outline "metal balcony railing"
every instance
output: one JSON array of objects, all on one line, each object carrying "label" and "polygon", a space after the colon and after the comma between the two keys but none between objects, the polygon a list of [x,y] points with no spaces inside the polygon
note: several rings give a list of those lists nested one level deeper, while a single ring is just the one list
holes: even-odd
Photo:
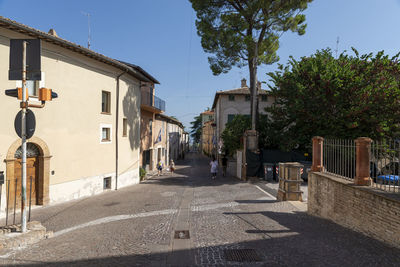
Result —
[{"label": "metal balcony railing", "polygon": [[165,101],[153,95],[148,92],[141,92],[141,104],[144,105],[150,106],[162,111],[165,111]]},{"label": "metal balcony railing", "polygon": [[155,96],[154,99],[154,107],[162,111],[165,111],[165,101]]}]

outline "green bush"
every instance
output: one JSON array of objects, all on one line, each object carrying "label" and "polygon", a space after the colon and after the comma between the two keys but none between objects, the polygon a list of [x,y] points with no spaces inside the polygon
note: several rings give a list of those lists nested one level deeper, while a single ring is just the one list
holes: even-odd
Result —
[{"label": "green bush", "polygon": [[144,180],[143,179],[146,175],[146,170],[144,168],[140,167],[139,176],[140,174],[140,180]]}]

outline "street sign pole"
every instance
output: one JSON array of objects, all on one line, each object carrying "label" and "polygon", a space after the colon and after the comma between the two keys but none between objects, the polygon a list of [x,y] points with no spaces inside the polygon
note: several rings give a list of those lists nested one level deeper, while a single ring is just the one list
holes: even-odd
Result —
[{"label": "street sign pole", "polygon": [[27,181],[26,174],[27,170],[26,165],[26,116],[27,109],[26,88],[26,52],[27,42],[23,40],[22,62],[23,60],[22,71],[22,100],[21,104],[22,114],[21,123],[22,155],[22,177],[21,208],[21,230],[23,233],[27,231],[26,223],[26,211],[25,207],[26,199],[26,179]]}]

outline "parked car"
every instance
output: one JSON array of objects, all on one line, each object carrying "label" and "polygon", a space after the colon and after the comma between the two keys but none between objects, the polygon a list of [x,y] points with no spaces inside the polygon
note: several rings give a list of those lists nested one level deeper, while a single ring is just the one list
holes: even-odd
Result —
[{"label": "parked car", "polygon": [[379,184],[382,184],[395,185],[399,186],[400,184],[399,176],[397,175],[378,175],[380,176],[376,177],[376,181],[375,182]]},{"label": "parked car", "polygon": [[382,175],[393,174],[399,174],[399,162],[390,162],[380,170],[380,171]]},{"label": "parked car", "polygon": [[399,162],[393,161],[383,166],[385,167],[381,168],[380,173],[375,177],[377,178],[373,180],[377,183],[395,185],[400,185],[399,178]]},{"label": "parked car", "polygon": [[371,161],[370,166],[370,175],[375,183],[385,184],[396,185],[400,185],[399,176],[399,162],[393,161],[392,161],[380,169],[378,168],[376,163]]}]

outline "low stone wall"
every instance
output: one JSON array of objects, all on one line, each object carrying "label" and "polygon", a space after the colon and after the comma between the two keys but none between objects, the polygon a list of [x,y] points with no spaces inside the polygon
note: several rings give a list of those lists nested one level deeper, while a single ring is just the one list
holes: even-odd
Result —
[{"label": "low stone wall", "polygon": [[308,213],[314,215],[331,220],[336,223],[362,233],[373,238],[377,239],[396,247],[400,248],[400,193],[392,193],[379,191],[371,187],[361,186],[356,186],[350,181],[349,181],[318,172],[310,172],[308,180]]}]

